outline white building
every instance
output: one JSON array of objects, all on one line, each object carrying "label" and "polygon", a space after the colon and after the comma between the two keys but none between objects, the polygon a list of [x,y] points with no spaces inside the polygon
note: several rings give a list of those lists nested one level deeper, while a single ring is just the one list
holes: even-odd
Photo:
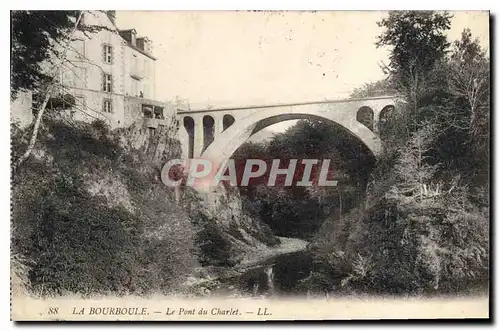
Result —
[{"label": "white building", "polygon": [[134,29],[120,30],[116,27],[114,20],[114,11],[92,11],[86,12],[82,18],[84,24],[97,27],[98,31],[94,33],[79,31],[75,33],[74,39],[67,53],[67,58],[69,62],[61,67],[59,75],[61,87],[60,94],[68,93],[74,96],[76,104],[71,113],[71,117],[76,120],[90,121],[96,118],[103,118],[113,128],[130,126],[134,121],[141,117],[164,118],[166,109],[173,111],[173,106],[157,101],[153,101],[155,97],[155,66],[156,58],[152,55],[153,47],[152,42],[146,37],[140,37]]},{"label": "white building", "polygon": [[[156,59],[153,55],[153,44],[147,37],[138,36],[135,29],[120,30],[115,26],[114,11],[88,11],[83,14],[82,20],[85,25],[96,27],[95,32],[77,30],[67,51],[66,58],[57,73],[57,87],[52,95],[55,102],[68,94],[75,98],[75,105],[65,114],[74,120],[90,122],[101,118],[113,128],[128,127],[139,119],[152,129],[160,125],[170,125],[175,113],[173,103],[155,101],[155,65]],[[18,98],[11,103],[11,122],[18,122],[23,128],[33,122],[32,107],[38,107],[44,96],[32,96],[31,91],[19,92]],[[48,72],[52,66],[47,65]]]}]

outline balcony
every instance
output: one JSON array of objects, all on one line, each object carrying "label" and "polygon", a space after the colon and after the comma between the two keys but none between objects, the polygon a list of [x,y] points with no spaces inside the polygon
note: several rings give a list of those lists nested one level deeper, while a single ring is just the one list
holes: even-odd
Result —
[{"label": "balcony", "polygon": [[145,78],[145,72],[143,68],[139,66],[134,66],[131,68],[130,75],[131,77],[138,80],[143,80],[141,79]]},{"label": "balcony", "polygon": [[125,117],[123,122],[123,126],[128,127],[134,123],[148,126],[152,128],[157,128],[162,125],[167,126],[172,125],[172,118],[175,118],[175,110],[173,104],[139,97],[130,96],[126,96],[124,100],[125,112]]},{"label": "balcony", "polygon": [[158,106],[159,105],[147,104],[142,104],[142,109],[144,116],[144,124],[146,127],[155,129],[158,128],[158,125],[167,125],[167,120],[165,120],[164,111],[164,107]]},{"label": "balcony", "polygon": [[159,124],[159,120],[151,118],[145,118],[144,121],[144,126],[151,129],[157,129]]}]

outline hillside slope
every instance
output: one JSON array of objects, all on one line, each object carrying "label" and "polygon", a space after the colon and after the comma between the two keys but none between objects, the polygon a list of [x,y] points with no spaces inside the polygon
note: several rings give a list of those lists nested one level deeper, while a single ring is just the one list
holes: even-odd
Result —
[{"label": "hillside slope", "polygon": [[[249,253],[280,242],[261,221],[242,214],[239,196],[221,192],[213,203],[205,203],[187,187],[179,203],[175,203],[175,192],[161,183],[160,170],[164,160],[180,156],[179,142],[175,139],[176,129],[175,122],[154,132],[137,124],[128,129],[111,132],[99,121],[92,124],[71,123],[55,118],[48,118],[45,122],[32,155],[12,177],[12,257],[26,267],[23,282],[31,293],[42,294],[80,293],[85,294],[103,293],[136,294],[188,291],[183,285],[187,277],[207,277],[207,273],[218,272],[212,266],[226,268],[237,265]],[[23,131],[13,128],[12,156],[15,160],[25,150],[31,127]]]}]

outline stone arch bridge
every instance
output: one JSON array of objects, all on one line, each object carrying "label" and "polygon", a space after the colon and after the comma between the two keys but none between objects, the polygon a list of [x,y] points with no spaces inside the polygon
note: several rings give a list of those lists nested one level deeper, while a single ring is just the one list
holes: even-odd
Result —
[{"label": "stone arch bridge", "polygon": [[396,98],[391,96],[379,96],[370,98],[284,104],[198,110],[178,110],[177,115],[180,122],[180,129],[179,136],[182,146],[184,159],[191,158],[204,158],[221,165],[225,161],[251,136],[266,127],[279,122],[297,119],[325,119],[337,123],[356,137],[367,146],[376,157],[382,150],[379,134],[379,124],[387,113],[394,109]]}]

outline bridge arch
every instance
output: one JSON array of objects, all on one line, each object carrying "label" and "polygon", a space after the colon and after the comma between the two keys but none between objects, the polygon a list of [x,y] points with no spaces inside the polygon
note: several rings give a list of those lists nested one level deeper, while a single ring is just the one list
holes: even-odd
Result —
[{"label": "bridge arch", "polygon": [[224,131],[232,125],[234,124],[235,120],[233,116],[229,114],[225,114],[223,117],[223,131]]},{"label": "bridge arch", "polygon": [[194,154],[194,144],[195,124],[194,119],[190,116],[185,116],[183,119],[183,125],[186,131],[187,135],[187,148],[188,158],[193,158]]},{"label": "bridge arch", "polygon": [[202,120],[203,124],[203,151],[214,141],[214,137],[215,121],[213,117],[209,115],[205,115]]},{"label": "bridge arch", "polygon": [[372,131],[374,130],[374,112],[371,107],[365,106],[361,106],[358,110],[356,114],[356,120],[367,127],[368,128]]},{"label": "bridge arch", "polygon": [[207,159],[219,166],[229,158],[249,137],[268,126],[284,121],[302,119],[320,119],[330,121],[339,125],[363,142],[367,147],[375,156],[379,154],[382,148],[380,140],[376,134],[363,124],[357,121],[355,115],[350,117],[344,116],[337,117],[335,112],[306,112],[294,110],[284,113],[283,109],[277,108],[275,109],[269,108],[262,111],[256,111],[245,117],[237,120],[232,126],[223,131],[207,149],[201,154],[201,158]]}]

